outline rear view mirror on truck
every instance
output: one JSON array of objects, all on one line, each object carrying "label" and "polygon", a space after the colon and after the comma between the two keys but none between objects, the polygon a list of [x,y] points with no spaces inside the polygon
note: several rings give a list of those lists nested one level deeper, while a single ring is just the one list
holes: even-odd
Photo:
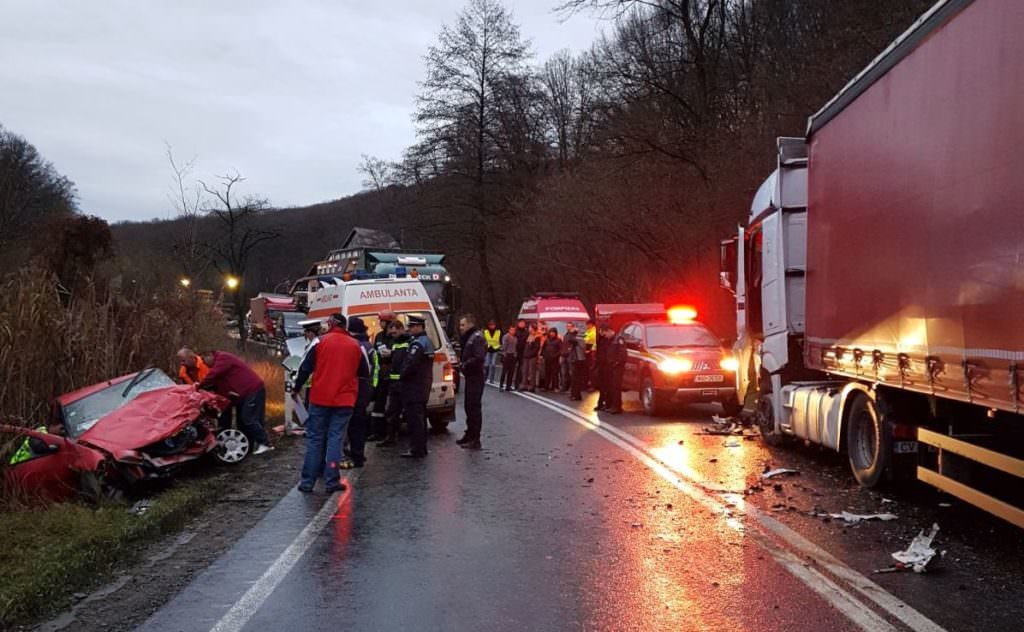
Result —
[{"label": "rear view mirror on truck", "polygon": [[735,285],[734,281],[737,263],[737,238],[734,237],[729,239],[721,241],[720,266],[720,286],[724,289],[735,295]]}]

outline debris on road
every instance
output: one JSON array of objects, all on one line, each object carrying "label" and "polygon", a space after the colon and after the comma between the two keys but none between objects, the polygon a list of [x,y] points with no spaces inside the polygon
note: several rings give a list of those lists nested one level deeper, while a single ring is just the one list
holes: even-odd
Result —
[{"label": "debris on road", "polygon": [[854,525],[864,521],[878,520],[879,521],[889,521],[898,519],[897,515],[889,513],[863,514],[856,514],[845,511],[837,513],[813,512],[812,515],[820,518],[825,517],[837,520],[841,520],[849,524]]},{"label": "debris on road", "polygon": [[933,524],[930,531],[926,534],[924,530],[914,537],[907,549],[893,553],[892,556],[896,563],[895,567],[899,570],[909,569],[917,573],[926,573],[937,556],[941,558],[945,552],[940,555],[932,546],[933,541],[939,530],[938,524]]},{"label": "debris on road", "polygon": [[723,443],[723,447],[731,448],[740,447],[741,445],[740,441],[734,438],[730,438]]},{"label": "debris on road", "polygon": [[801,473],[797,470],[785,468],[777,468],[764,472],[761,476],[762,479],[768,479],[776,477],[791,474],[798,475]]}]

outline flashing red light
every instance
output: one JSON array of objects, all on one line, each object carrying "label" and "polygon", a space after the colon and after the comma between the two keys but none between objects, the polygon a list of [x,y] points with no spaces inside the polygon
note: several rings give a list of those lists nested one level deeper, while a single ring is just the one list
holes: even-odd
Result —
[{"label": "flashing red light", "polygon": [[697,316],[697,312],[696,309],[690,306],[675,306],[668,309],[667,313],[669,321],[674,324],[682,324],[691,322],[695,320]]}]

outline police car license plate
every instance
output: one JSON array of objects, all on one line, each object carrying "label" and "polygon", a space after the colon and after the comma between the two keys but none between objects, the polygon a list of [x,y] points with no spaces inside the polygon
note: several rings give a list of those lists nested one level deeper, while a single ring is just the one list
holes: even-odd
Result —
[{"label": "police car license plate", "polygon": [[697,383],[720,382],[724,381],[724,375],[696,375],[694,381]]}]

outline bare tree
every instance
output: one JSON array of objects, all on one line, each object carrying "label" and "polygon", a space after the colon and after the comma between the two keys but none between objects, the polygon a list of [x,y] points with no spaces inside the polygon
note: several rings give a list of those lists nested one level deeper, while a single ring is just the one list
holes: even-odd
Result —
[{"label": "bare tree", "polygon": [[474,225],[465,237],[473,243],[472,250],[479,265],[482,289],[492,310],[497,311],[498,305],[489,253],[492,245],[489,236],[502,212],[488,187],[494,183],[502,165],[499,157],[502,153],[499,96],[500,85],[511,77],[526,74],[526,61],[530,55],[528,42],[523,41],[510,12],[497,0],[471,0],[457,17],[454,26],[443,25],[436,44],[430,47],[426,55],[427,76],[420,86],[416,117],[421,146],[428,146],[419,154],[426,156],[437,149],[444,152],[443,175],[467,180],[473,186],[457,203],[469,216]]},{"label": "bare tree", "polygon": [[[237,197],[235,188],[246,180],[239,174],[217,176],[218,183],[212,185],[200,180],[200,184],[207,197],[201,210],[216,221],[217,238],[205,244],[205,247],[209,261],[221,273],[236,281],[229,281],[229,289],[232,289],[233,301],[238,320],[238,330],[241,342],[244,344],[247,334],[243,320],[247,296],[246,275],[253,252],[263,244],[280,236],[278,231],[261,226],[260,220],[270,203],[264,198],[254,196]],[[235,288],[230,288],[231,283],[237,283]]]},{"label": "bare tree", "polygon": [[392,219],[390,206],[393,196],[389,196],[389,192],[398,182],[398,168],[395,164],[373,156],[362,154],[362,160],[357,169],[364,177],[362,184],[364,188],[373,192],[375,197],[380,215],[380,221],[390,223]]},{"label": "bare tree", "polygon": [[210,265],[205,246],[200,239],[199,231],[200,221],[204,213],[203,202],[203,188],[197,183],[190,180],[196,161],[195,157],[181,163],[175,159],[171,145],[165,142],[166,155],[173,174],[173,182],[168,196],[177,216],[182,224],[179,236],[174,240],[172,248],[181,266],[181,271],[186,279],[194,282]]}]

